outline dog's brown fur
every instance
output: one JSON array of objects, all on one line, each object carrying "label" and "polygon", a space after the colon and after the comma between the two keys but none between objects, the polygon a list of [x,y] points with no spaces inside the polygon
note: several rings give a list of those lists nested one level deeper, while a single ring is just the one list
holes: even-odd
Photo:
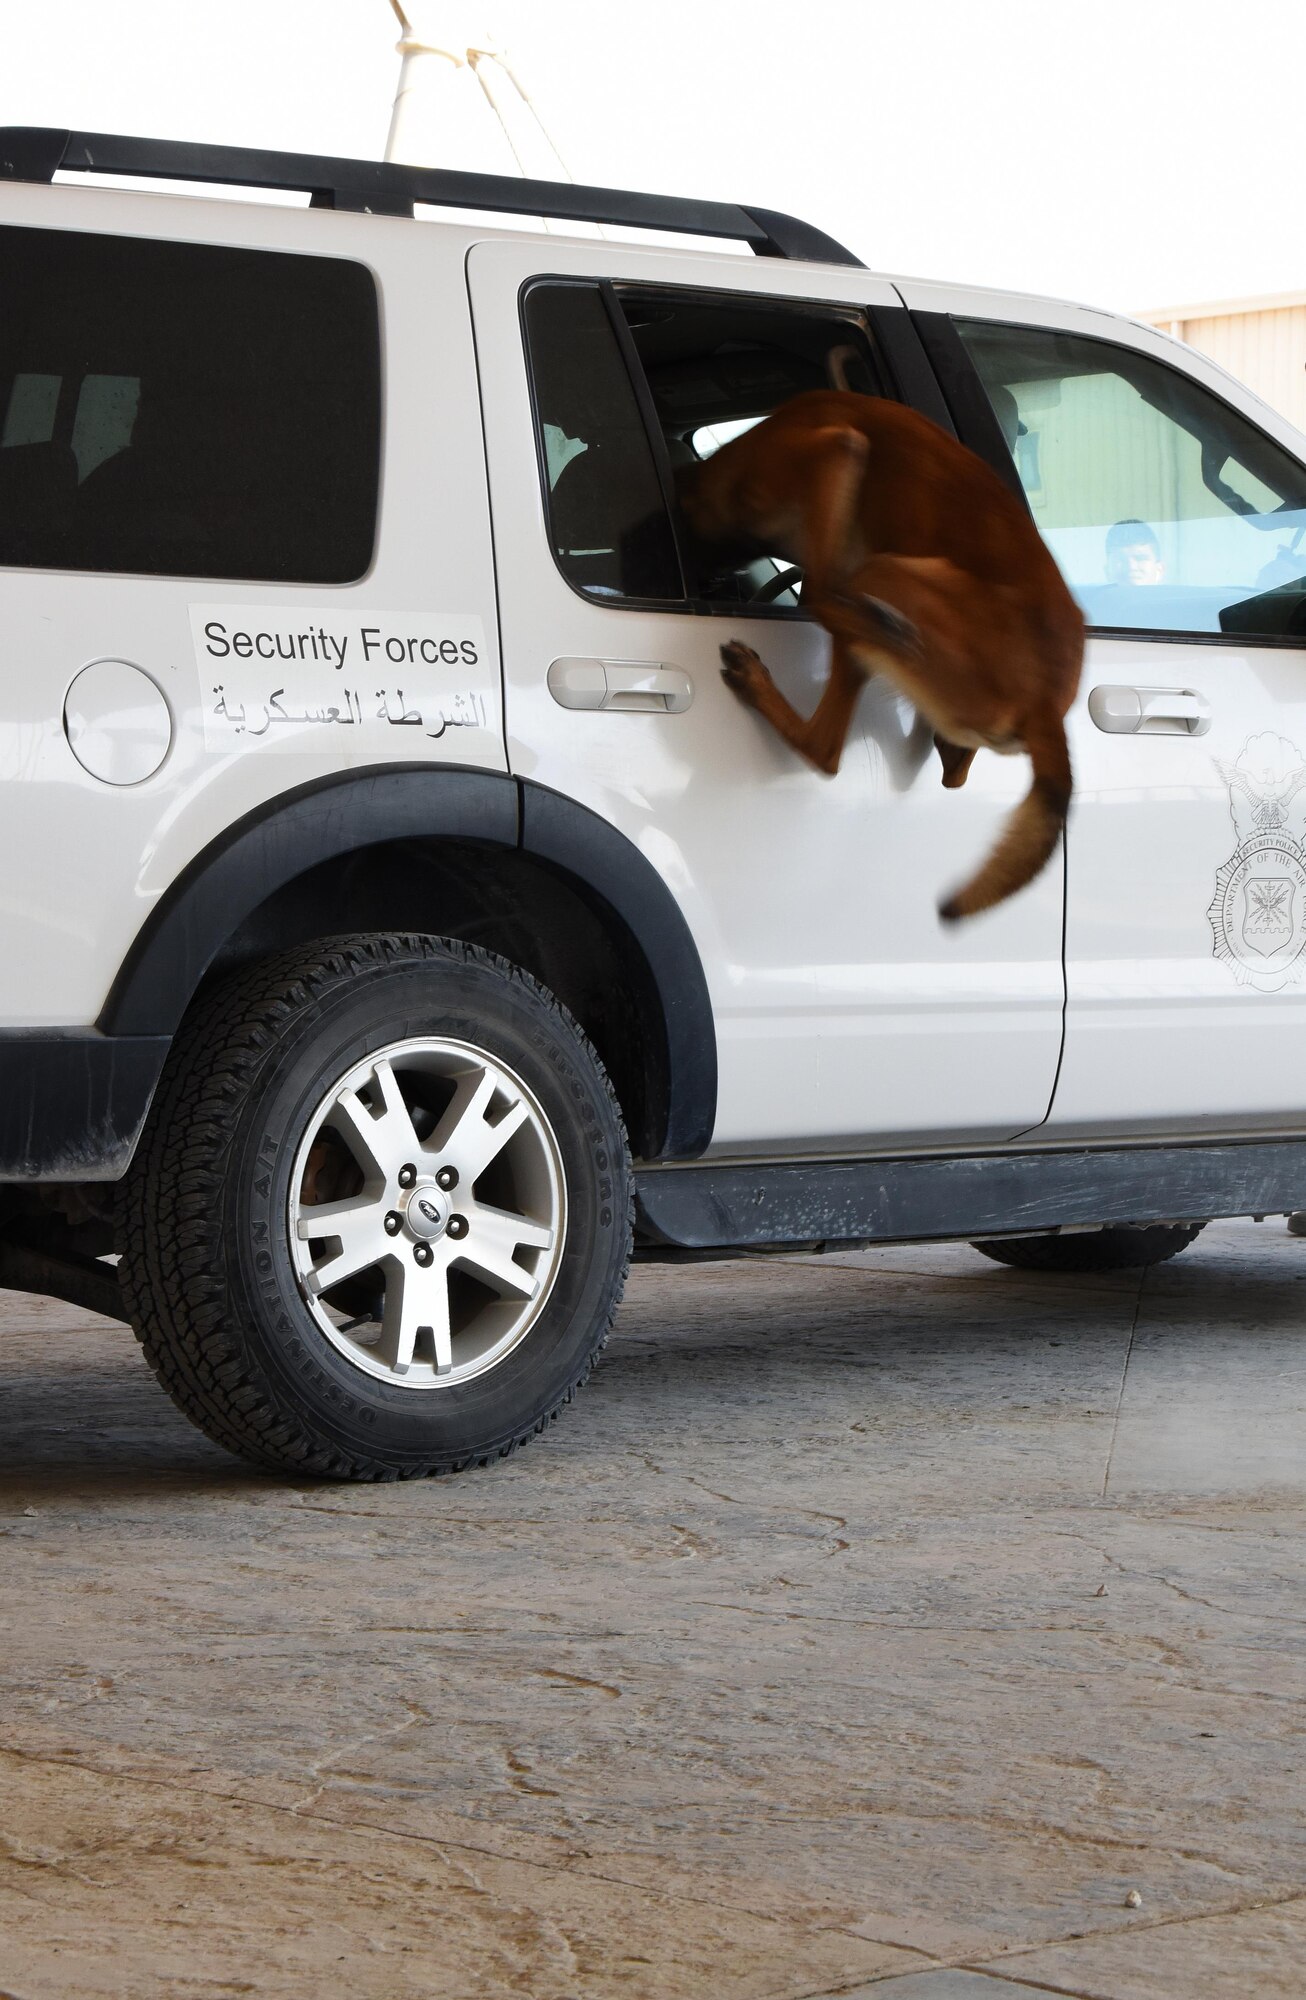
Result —
[{"label": "dog's brown fur", "polygon": [[935,730],[946,787],[963,785],[977,748],[1030,754],[1033,784],[975,877],[940,906],[945,919],[977,913],[1012,895],[1039,872],[1054,850],[1069,807],[1072,779],[1063,721],[1079,685],[1084,619],[1026,510],[990,467],[922,415],[887,401],[839,391],[814,391],[796,397],[680,481],[680,500],[690,527],[704,543],[735,542],[802,565],[804,606],[828,629],[833,642],[830,678],[812,716],[805,721],[783,697],[756,652],[736,642],[722,647],[725,680],[797,751],[823,772],[835,773],[861,687],[872,672],[883,672],[906,694]]}]

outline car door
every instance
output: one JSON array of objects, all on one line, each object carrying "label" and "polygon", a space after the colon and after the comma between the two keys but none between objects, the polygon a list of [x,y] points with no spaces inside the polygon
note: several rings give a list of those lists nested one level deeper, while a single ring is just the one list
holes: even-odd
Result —
[{"label": "car door", "polygon": [[1292,1129],[1306,1121],[1306,538],[1306,441],[1208,362],[1157,333],[1089,312],[974,299],[919,288],[908,300],[936,317],[925,335],[942,355],[949,337],[973,365],[1040,527],[1084,609],[1090,629],[1083,683],[1070,725],[1077,788],[1068,831],[1067,1042],[1048,1130],[1060,1135]]},{"label": "car door", "polygon": [[[1048,1105],[1061,1041],[1060,866],[1003,908],[945,932],[935,904],[986,848],[1028,782],[1024,760],[981,759],[965,792],[944,792],[928,733],[886,682],[868,685],[839,774],[826,780],[804,766],[721,682],[719,648],[729,638],[754,646],[799,708],[812,707],[826,675],[828,643],[766,563],[710,580],[686,574],[671,495],[675,459],[691,460],[798,389],[824,384],[895,393],[887,330],[906,327],[894,289],[866,274],[629,248],[482,242],[469,257],[499,584],[508,752],[514,772],[580,801],[620,829],[656,866],[681,904],[705,966],[717,1024],[720,1086],[715,1151],[854,1150],[871,1146],[1006,1138],[1040,1121]],[[778,593],[770,605],[751,596],[768,576]]]}]

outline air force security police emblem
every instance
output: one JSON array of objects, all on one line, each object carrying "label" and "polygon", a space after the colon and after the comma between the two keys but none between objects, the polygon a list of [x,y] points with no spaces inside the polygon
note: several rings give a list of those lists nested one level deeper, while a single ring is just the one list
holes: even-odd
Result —
[{"label": "air force security police emblem", "polygon": [[1239,983],[1269,993],[1301,979],[1306,969],[1306,763],[1296,746],[1271,731],[1252,737],[1232,767],[1217,766],[1229,787],[1231,815],[1239,843],[1233,855],[1217,870],[1216,895],[1208,910],[1216,956],[1230,965]]}]

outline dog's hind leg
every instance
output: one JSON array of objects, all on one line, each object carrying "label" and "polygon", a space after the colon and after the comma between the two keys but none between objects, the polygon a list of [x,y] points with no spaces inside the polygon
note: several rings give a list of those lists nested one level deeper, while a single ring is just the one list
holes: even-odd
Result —
[{"label": "dog's hind leg", "polygon": [[851,719],[866,677],[843,642],[834,640],[829,678],[812,715],[804,720],[777,688],[768,669],[754,650],[736,641],[722,645],[723,679],[741,699],[767,721],[790,747],[820,771],[832,776],[837,772]]},{"label": "dog's hind leg", "polygon": [[934,737],[935,746],[938,750],[943,768],[942,784],[947,788],[958,788],[964,785],[976,752],[974,748],[964,748],[948,741],[937,732]]}]

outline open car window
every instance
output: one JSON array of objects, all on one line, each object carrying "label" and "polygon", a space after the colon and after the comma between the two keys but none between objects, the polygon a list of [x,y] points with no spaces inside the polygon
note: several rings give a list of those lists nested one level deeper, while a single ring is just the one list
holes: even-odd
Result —
[{"label": "open car window", "polygon": [[535,281],[525,294],[524,317],[551,542],[558,565],[577,590],[608,602],[679,603],[688,608],[746,604],[792,610],[800,600],[798,583],[779,583],[788,565],[767,557],[712,566],[710,555],[685,548],[673,499],[676,471],[700,461],[804,390],[836,387],[877,394],[882,390],[869,335],[855,312],[714,294],[671,292],[548,279]]},{"label": "open car window", "polygon": [[1091,625],[1095,628],[1306,637],[1306,468],[1238,412],[1184,373],[1132,348],[1079,334],[961,320],[957,325],[1003,431],[1037,524]]}]

